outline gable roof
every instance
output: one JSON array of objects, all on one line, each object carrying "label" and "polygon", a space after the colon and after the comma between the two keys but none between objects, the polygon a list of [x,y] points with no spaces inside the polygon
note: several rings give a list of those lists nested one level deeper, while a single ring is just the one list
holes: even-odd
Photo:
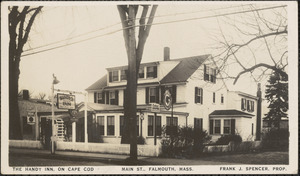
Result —
[{"label": "gable roof", "polygon": [[84,90],[95,90],[106,87],[107,85],[107,75],[104,75],[104,76],[90,86],[86,89]]},{"label": "gable roof", "polygon": [[[199,55],[201,56],[186,57],[188,58],[173,59],[170,61],[181,61],[162,79],[161,79],[160,83],[162,84],[180,82],[186,82],[187,80],[199,67],[210,55]],[[88,91],[97,90],[107,87],[107,75],[104,75],[104,76],[90,86],[86,89],[84,89]],[[152,63],[156,63],[157,65],[157,62],[150,62]],[[164,62],[169,62],[167,61],[161,61]],[[149,64],[147,63],[142,63],[145,64]],[[126,67],[128,66],[123,66]]]},{"label": "gable roof", "polygon": [[234,117],[232,116],[236,117],[238,116],[242,117],[246,117],[253,118],[251,117],[255,115],[251,114],[241,111],[233,109],[231,110],[216,110],[214,111],[210,114],[208,115],[211,117]]},{"label": "gable roof", "polygon": [[195,56],[186,58],[176,59],[172,59],[172,61],[179,61],[181,62],[165,76],[160,82],[162,84],[178,82],[186,82],[191,76],[199,67],[210,55],[202,55],[198,56]]}]

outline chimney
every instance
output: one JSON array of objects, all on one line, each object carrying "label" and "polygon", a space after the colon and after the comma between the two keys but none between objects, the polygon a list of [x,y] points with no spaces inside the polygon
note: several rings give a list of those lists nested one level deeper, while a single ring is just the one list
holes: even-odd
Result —
[{"label": "chimney", "polygon": [[23,95],[23,100],[29,100],[29,91],[28,90],[24,90],[22,91]]},{"label": "chimney", "polygon": [[170,48],[168,47],[164,47],[164,61],[170,61]]},{"label": "chimney", "polygon": [[262,84],[258,83],[257,94],[258,99],[257,102],[257,117],[256,126],[257,124],[256,131],[256,139],[254,140],[259,141],[261,138],[261,105],[262,101],[261,92],[261,85]]}]

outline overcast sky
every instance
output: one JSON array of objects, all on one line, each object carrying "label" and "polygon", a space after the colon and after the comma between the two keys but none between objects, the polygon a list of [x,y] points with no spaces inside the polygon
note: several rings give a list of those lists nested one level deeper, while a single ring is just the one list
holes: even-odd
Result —
[{"label": "overcast sky", "polygon": [[[96,81],[106,73],[105,68],[123,65],[127,65],[127,60],[121,24],[119,14],[116,5],[107,3],[87,4],[66,4],[55,2],[57,3],[47,3],[35,21],[30,34],[30,38],[24,49],[24,54],[34,53],[42,50],[56,47],[91,38],[90,40],[67,46],[51,50],[22,57],[20,68],[21,72],[19,82],[19,89],[28,89],[36,95],[41,92],[47,93],[49,96],[53,72],[60,82],[55,88],[82,91]],[[158,6],[155,19],[148,38],[145,48],[142,62],[146,62],[163,60],[163,48],[167,46],[170,47],[171,59],[207,54],[217,55],[215,47],[217,43],[216,37],[221,32],[217,21],[228,34],[234,36],[234,33],[226,25],[223,21],[236,19],[242,15],[230,15],[226,17],[207,17],[221,14],[246,10],[250,8],[249,2],[243,4],[230,2],[222,3],[199,3],[191,2],[186,4],[178,3],[165,3]],[[237,85],[233,87],[232,83],[228,83],[228,87],[232,90],[239,90],[248,93],[255,94],[256,90],[256,85],[249,77],[245,76],[240,79]],[[259,3],[255,7],[266,7],[279,5],[274,3]],[[171,21],[179,21],[172,23],[167,23]],[[197,19],[195,20],[183,20],[185,19]],[[77,100],[83,100],[79,96]],[[48,45],[52,43],[56,44]],[[41,47],[45,45],[49,46]]]}]

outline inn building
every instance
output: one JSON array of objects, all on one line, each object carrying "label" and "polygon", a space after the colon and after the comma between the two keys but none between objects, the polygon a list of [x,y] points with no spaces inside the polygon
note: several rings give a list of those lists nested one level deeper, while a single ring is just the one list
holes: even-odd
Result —
[{"label": "inn building", "polygon": [[[147,145],[154,145],[154,129],[159,141],[162,131],[162,127],[165,127],[167,136],[177,126],[190,126],[207,131],[212,137],[213,142],[225,134],[240,134],[243,140],[256,140],[256,133],[260,133],[261,125],[261,117],[260,104],[259,96],[250,95],[242,92],[228,90],[224,82],[217,73],[217,68],[211,55],[204,55],[175,59],[170,59],[170,52],[169,48],[164,48],[164,59],[160,61],[145,63],[141,63],[138,75],[137,98],[137,136],[144,136]],[[88,99],[87,108],[89,113],[88,122],[88,142],[120,143],[124,124],[124,105],[126,94],[126,88],[127,80],[126,75],[128,66],[120,66],[118,67],[107,68],[107,74],[102,77],[86,89],[88,93]],[[163,97],[166,91],[170,91],[173,102],[173,108],[167,110],[163,104]],[[156,122],[150,108],[152,103],[160,104],[160,112],[157,113]],[[80,112],[84,111],[84,102],[77,107]]]}]

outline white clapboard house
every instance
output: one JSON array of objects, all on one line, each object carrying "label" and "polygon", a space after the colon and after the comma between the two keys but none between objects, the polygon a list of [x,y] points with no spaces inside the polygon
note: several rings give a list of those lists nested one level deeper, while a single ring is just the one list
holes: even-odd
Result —
[{"label": "white clapboard house", "polygon": [[[154,144],[154,129],[156,129],[156,135],[161,136],[161,127],[165,126],[167,134],[176,126],[186,126],[186,125],[205,130],[212,136],[212,140],[216,140],[222,135],[237,133],[241,135],[244,140],[254,140],[257,126],[257,97],[241,92],[229,91],[224,83],[222,79],[216,79],[216,67],[212,59],[211,55],[203,55],[171,60],[169,57],[169,49],[165,48],[164,59],[160,61],[145,63],[141,63],[138,75],[137,104],[137,135],[142,136],[146,139],[146,144]],[[119,67],[107,68],[107,74],[86,89],[88,93],[88,111],[92,113],[93,124],[95,123],[97,135],[101,135],[104,142],[111,143],[120,143],[124,121],[124,97],[126,85],[126,74],[127,66],[121,66]],[[170,108],[168,111],[163,105],[163,96],[166,90],[172,93],[173,105],[173,117]],[[160,112],[157,113],[156,123],[154,123],[154,114],[149,108],[151,103],[156,103],[160,104]],[[83,104],[79,107],[79,111],[84,110]],[[156,128],[152,125],[156,124]]]}]

